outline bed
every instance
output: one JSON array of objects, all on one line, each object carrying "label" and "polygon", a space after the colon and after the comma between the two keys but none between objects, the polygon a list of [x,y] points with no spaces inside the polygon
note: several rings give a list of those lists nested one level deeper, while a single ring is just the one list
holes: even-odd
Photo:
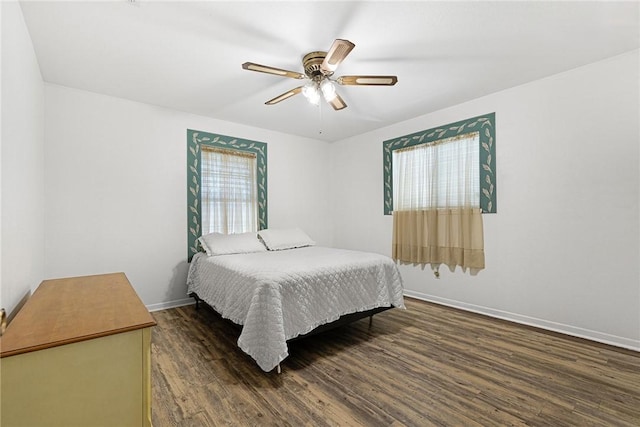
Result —
[{"label": "bed", "polygon": [[269,250],[247,253],[234,253],[215,256],[199,253],[192,258],[187,280],[189,295],[205,302],[223,317],[243,326],[238,342],[239,347],[253,358],[261,369],[267,372],[277,367],[288,355],[287,342],[345,318],[354,319],[393,307],[404,308],[402,279],[395,263],[388,257],[372,253],[315,246],[308,246],[281,250]]}]

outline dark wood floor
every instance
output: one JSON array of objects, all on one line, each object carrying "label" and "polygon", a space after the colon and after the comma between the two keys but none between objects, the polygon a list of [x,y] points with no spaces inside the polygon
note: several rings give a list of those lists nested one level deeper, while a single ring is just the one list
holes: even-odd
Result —
[{"label": "dark wood floor", "polygon": [[395,309],[376,315],[370,330],[367,319],[329,332],[290,344],[290,356],[282,364],[282,374],[264,372],[235,345],[240,330],[208,309],[195,310],[193,305],[152,313],[158,323],[152,337],[152,368],[153,422],[155,427],[176,426],[490,426],[526,425],[531,426],[640,426],[640,354],[543,331],[407,298],[407,311]]}]

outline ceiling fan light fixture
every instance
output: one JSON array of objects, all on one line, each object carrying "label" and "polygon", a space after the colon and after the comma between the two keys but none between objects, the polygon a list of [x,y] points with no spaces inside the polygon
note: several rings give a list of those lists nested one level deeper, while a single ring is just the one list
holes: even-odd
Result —
[{"label": "ceiling fan light fixture", "polygon": [[320,100],[320,95],[316,81],[309,81],[302,89],[302,93],[309,102],[314,105],[318,105]]},{"label": "ceiling fan light fixture", "polygon": [[324,99],[328,102],[329,102],[333,101],[336,97],[336,90],[334,85],[330,80],[326,79],[325,79],[321,82],[320,86]]}]

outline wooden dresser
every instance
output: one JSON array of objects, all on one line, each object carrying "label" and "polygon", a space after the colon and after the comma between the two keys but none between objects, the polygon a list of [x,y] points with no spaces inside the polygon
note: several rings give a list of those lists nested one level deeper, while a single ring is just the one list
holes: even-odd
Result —
[{"label": "wooden dresser", "polygon": [[12,321],[0,339],[0,423],[2,427],[25,426],[116,426],[151,426],[151,329],[156,323],[133,289],[124,273],[114,273],[43,281]]}]

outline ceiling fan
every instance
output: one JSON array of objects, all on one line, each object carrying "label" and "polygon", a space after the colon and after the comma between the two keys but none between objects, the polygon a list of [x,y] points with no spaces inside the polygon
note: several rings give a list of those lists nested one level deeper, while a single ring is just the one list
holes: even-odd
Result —
[{"label": "ceiling fan", "polygon": [[266,102],[267,105],[273,105],[301,93],[314,105],[318,105],[321,94],[328,103],[336,110],[344,109],[347,105],[336,91],[334,82],[340,85],[371,86],[394,86],[397,82],[397,76],[365,75],[342,76],[334,79],[332,77],[339,64],[343,61],[355,46],[351,41],[340,39],[336,39],[330,48],[328,52],[316,51],[304,55],[302,62],[304,70],[304,74],[249,62],[242,64],[243,69],[252,71],[261,72],[294,79],[309,80],[305,85],[294,88]]}]

